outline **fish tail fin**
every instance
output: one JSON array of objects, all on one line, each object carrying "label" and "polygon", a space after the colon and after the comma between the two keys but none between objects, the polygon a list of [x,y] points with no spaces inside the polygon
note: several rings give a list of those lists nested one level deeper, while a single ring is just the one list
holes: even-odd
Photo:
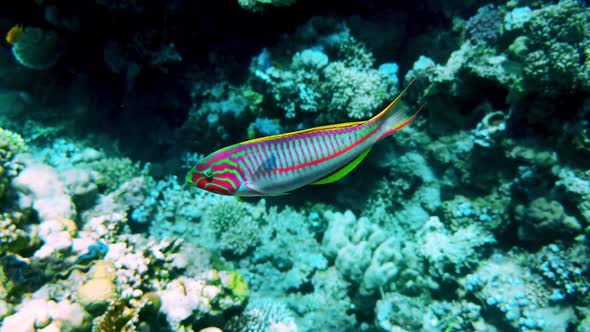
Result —
[{"label": "fish tail fin", "polygon": [[368,121],[373,122],[380,122],[379,141],[410,124],[422,109],[424,106],[423,104],[417,111],[410,115],[404,109],[392,110],[394,105],[398,102],[408,89],[415,82],[416,78],[413,78],[394,100],[382,111],[371,119]]},{"label": "fish tail fin", "polygon": [[394,113],[391,117],[389,117],[385,120],[381,126],[383,128],[378,140],[379,141],[391,135],[401,129],[405,127],[411,123],[425,106],[424,103],[419,109],[410,116],[406,112],[402,111],[398,111]]}]

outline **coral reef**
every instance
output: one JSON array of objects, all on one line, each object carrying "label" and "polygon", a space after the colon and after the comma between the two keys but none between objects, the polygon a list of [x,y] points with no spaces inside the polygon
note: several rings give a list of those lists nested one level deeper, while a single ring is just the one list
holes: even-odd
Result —
[{"label": "coral reef", "polygon": [[573,91],[577,90],[586,91],[590,89],[589,63],[587,57],[590,29],[590,24],[587,13],[578,1],[568,0],[533,11],[529,20],[525,26],[525,37],[526,56],[522,57],[524,68],[523,72],[528,84],[545,93],[554,95],[560,91]]},{"label": "coral reef", "polygon": [[438,218],[434,217],[427,221],[423,228],[417,235],[419,239],[418,243],[419,247],[419,254],[425,258],[428,262],[429,274],[437,278],[443,279],[453,279],[458,275],[462,275],[467,270],[474,266],[479,262],[484,255],[486,245],[494,244],[495,240],[493,236],[474,224],[468,226],[460,229],[454,234],[448,234],[443,225]]},{"label": "coral reef", "polygon": [[21,136],[10,131],[0,128],[0,202],[4,197],[11,179],[17,176],[20,169],[22,167],[15,158],[17,154],[25,152],[27,150],[27,146]]},{"label": "coral reef", "polygon": [[233,331],[242,331],[246,332],[263,331],[283,331],[288,332],[293,331],[297,331],[297,326],[294,320],[293,315],[287,307],[282,303],[267,299],[256,299],[250,301],[241,316],[236,317],[225,325],[225,329]]},{"label": "coral reef", "polygon": [[524,267],[517,263],[513,258],[501,256],[495,256],[473,274],[467,276],[462,282],[465,291],[472,293],[480,300],[486,304],[485,309],[498,311],[498,318],[513,328],[522,330],[531,329],[546,329],[558,331],[565,331],[569,322],[573,320],[574,313],[572,307],[562,307],[551,303],[556,300],[555,293],[550,293],[543,280],[538,274],[524,273]]},{"label": "coral reef", "polygon": [[[311,117],[315,122],[322,121],[332,122],[348,119],[363,119],[369,117],[386,102],[396,89],[397,77],[396,64],[381,65],[379,69],[374,68],[375,62],[371,53],[364,45],[353,37],[345,25],[333,30],[330,37],[315,42],[308,31],[300,32],[301,38],[310,39],[300,47],[305,48],[293,54],[290,60],[274,59],[267,49],[251,65],[250,70],[252,77],[252,90],[264,97],[261,105],[273,104],[271,109],[281,109],[287,119],[297,118],[302,119]],[[309,22],[308,30],[314,29],[314,22]],[[286,66],[281,63],[288,62]]]},{"label": "coral reef", "polygon": [[250,205],[233,200],[224,200],[208,208],[208,209],[203,219],[215,237],[215,241],[219,243],[219,249],[231,251],[234,255],[242,255],[258,244],[260,239],[259,226],[260,212],[255,211],[256,207],[251,207]]}]

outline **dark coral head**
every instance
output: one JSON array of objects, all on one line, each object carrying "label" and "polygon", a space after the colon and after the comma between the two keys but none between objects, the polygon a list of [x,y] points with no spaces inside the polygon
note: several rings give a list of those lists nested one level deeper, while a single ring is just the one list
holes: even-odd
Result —
[{"label": "dark coral head", "polygon": [[468,21],[465,28],[465,37],[474,43],[494,44],[499,38],[501,34],[502,25],[501,24],[503,20],[501,13],[494,5],[490,4],[479,9],[477,13],[472,17]]}]

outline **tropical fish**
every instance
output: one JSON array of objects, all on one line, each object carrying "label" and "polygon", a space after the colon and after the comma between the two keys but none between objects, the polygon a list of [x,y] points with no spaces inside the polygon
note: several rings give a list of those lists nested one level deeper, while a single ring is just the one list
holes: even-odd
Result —
[{"label": "tropical fish", "polygon": [[415,79],[383,110],[370,120],[317,127],[300,131],[253,139],[218,150],[199,161],[186,175],[186,183],[216,194],[236,196],[274,196],[286,194],[301,187],[312,184],[328,184],[339,180],[349,173],[367,156],[373,145],[406,126],[414,120],[421,108],[411,116],[402,111],[394,111],[393,107],[400,99]]},{"label": "tropical fish", "polygon": [[12,45],[19,41],[21,39],[23,31],[23,25],[17,24],[12,27],[8,32],[5,38],[6,42]]}]

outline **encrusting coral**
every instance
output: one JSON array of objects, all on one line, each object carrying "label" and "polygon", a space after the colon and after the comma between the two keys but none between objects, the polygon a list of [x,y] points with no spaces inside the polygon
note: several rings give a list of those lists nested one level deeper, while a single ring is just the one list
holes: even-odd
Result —
[{"label": "encrusting coral", "polygon": [[14,132],[0,128],[0,201],[4,198],[9,184],[12,178],[16,177],[22,166],[19,162],[14,159],[16,155],[27,151],[27,146],[22,137]]}]

